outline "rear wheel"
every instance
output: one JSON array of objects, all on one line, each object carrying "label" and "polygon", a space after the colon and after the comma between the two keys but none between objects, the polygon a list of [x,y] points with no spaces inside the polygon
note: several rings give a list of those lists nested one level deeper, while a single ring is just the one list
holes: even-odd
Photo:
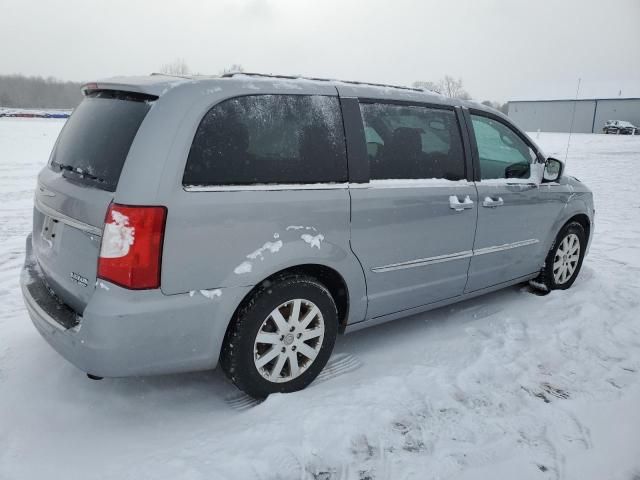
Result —
[{"label": "rear wheel", "polygon": [[334,345],[337,334],[338,314],[334,300],[327,289],[314,278],[298,275],[287,275],[262,285],[240,309],[226,335],[221,356],[221,365],[226,374],[236,386],[251,396],[263,398],[272,393],[281,392],[285,393],[300,390],[309,385],[326,365]]},{"label": "rear wheel", "polygon": [[581,268],[585,252],[587,239],[584,227],[578,222],[570,222],[560,231],[546,258],[544,267],[540,274],[531,284],[533,287],[547,292],[556,289],[567,289],[572,286]]}]

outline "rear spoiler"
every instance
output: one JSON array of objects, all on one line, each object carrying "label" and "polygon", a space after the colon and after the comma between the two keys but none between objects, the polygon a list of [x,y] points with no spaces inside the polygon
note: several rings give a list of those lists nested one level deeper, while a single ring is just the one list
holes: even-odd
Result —
[{"label": "rear spoiler", "polygon": [[124,90],[118,90],[110,88],[102,88],[96,84],[87,84],[82,87],[82,92],[85,97],[109,98],[114,99],[132,101],[154,101],[158,99],[158,96],[134,91]]},{"label": "rear spoiler", "polygon": [[87,83],[82,86],[81,90],[85,96],[89,93],[104,90],[122,92],[127,92],[155,97],[156,99],[164,94],[170,89],[187,82],[191,81],[191,79],[179,77],[160,75],[155,74],[150,76],[128,77],[115,77]]}]

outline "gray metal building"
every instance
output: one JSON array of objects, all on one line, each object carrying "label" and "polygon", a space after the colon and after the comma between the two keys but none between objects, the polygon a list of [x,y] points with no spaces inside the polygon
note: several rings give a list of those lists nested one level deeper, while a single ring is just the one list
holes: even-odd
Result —
[{"label": "gray metal building", "polygon": [[610,98],[606,99],[552,100],[524,101],[508,101],[508,116],[518,125],[526,131],[563,132],[569,132],[575,105],[575,116],[573,124],[573,132],[584,133],[601,133],[605,122],[609,120],[624,120],[640,127],[640,98]]}]

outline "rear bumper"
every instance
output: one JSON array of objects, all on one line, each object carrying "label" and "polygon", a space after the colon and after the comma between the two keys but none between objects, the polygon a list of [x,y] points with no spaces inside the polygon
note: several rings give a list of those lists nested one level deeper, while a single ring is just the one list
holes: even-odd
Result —
[{"label": "rear bumper", "polygon": [[159,290],[131,291],[106,282],[99,283],[82,315],[76,314],[77,320],[69,329],[68,314],[68,307],[50,308],[51,296],[46,289],[33,288],[33,282],[44,282],[37,274],[37,263],[31,252],[31,236],[27,240],[27,254],[21,276],[21,284],[25,304],[33,323],[41,335],[59,354],[83,371],[97,376],[110,377],[174,373],[215,368],[228,322],[239,303],[252,287],[221,289],[221,296],[203,295],[198,292],[174,295],[164,295]]}]

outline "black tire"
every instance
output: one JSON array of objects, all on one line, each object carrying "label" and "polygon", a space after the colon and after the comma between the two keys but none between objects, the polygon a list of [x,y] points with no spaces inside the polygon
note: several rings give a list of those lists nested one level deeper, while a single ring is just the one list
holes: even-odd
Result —
[{"label": "black tire", "polygon": [[[264,283],[257,288],[238,310],[226,333],[222,349],[220,363],[227,377],[241,390],[254,398],[264,398],[273,393],[288,393],[304,389],[313,381],[326,365],[334,346],[338,330],[338,312],[335,302],[327,288],[315,279],[307,275],[289,274]],[[278,383],[267,380],[259,371],[254,362],[254,343],[263,323],[276,308],[292,299],[305,299],[316,305],[320,311],[324,322],[324,334],[321,345],[316,357],[303,373],[289,381]]]},{"label": "black tire", "polygon": [[[545,260],[544,267],[540,274],[531,284],[535,288],[541,291],[549,292],[552,290],[565,290],[571,287],[575,281],[580,271],[584,257],[587,245],[587,237],[583,226],[579,222],[573,221],[564,226],[558,234]],[[578,239],[580,247],[579,255],[575,269],[571,275],[564,282],[558,282],[554,273],[554,264],[558,250],[564,239],[571,235],[575,235]]]}]

